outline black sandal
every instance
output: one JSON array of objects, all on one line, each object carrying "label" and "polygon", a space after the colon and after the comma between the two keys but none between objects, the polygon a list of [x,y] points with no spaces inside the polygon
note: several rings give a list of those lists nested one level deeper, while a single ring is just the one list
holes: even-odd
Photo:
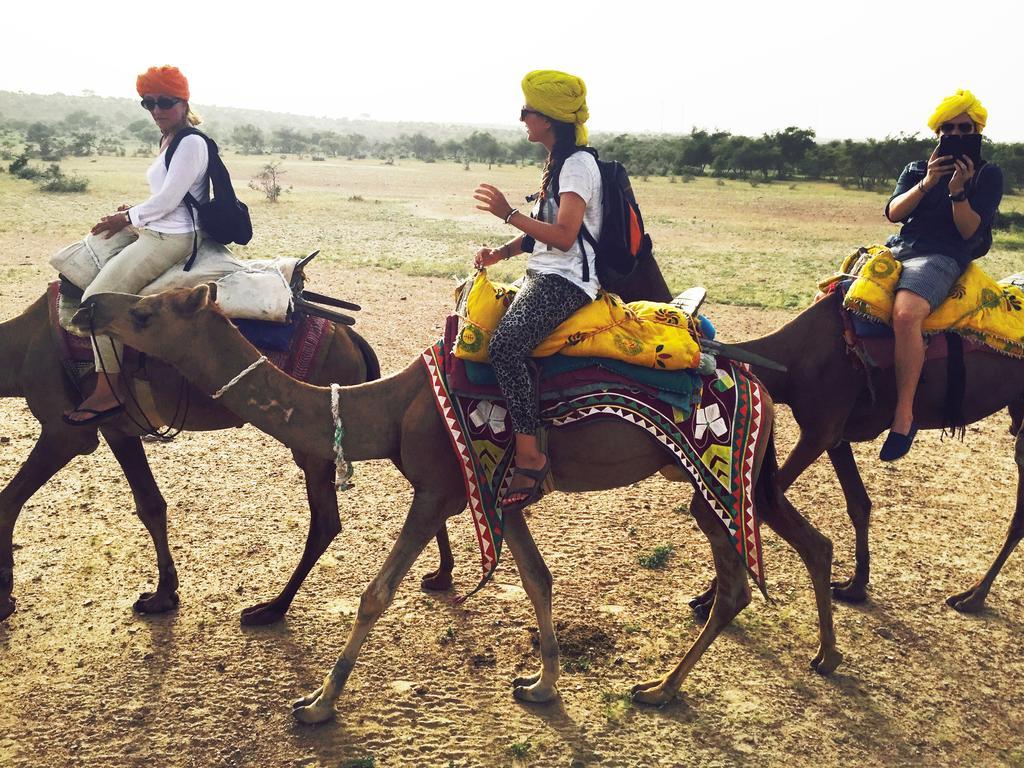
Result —
[{"label": "black sandal", "polygon": [[[550,459],[546,458],[544,465],[539,469],[532,469],[515,466],[509,486],[506,490],[499,505],[501,513],[519,511],[541,499],[544,494],[543,484],[550,472]],[[530,485],[513,488],[512,483],[517,475],[528,477],[531,481]],[[513,496],[525,496],[520,501],[507,502],[508,497]]]},{"label": "black sandal", "polygon": [[[110,420],[124,412],[124,406],[120,404],[108,409],[102,411],[90,408],[76,408],[63,415],[62,419],[64,423],[70,426],[96,426]],[[90,417],[78,420],[70,418],[74,414],[92,414]]]}]

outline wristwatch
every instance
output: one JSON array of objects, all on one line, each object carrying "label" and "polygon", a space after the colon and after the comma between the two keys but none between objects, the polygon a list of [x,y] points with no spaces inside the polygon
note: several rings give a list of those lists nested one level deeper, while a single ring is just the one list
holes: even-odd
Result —
[{"label": "wristwatch", "polygon": [[960,202],[966,200],[967,196],[966,190],[962,190],[956,194],[949,194],[948,197],[951,202]]}]

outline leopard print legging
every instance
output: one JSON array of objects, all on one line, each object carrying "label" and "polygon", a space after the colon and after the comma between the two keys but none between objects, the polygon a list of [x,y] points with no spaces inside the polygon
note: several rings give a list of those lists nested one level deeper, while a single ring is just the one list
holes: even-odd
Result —
[{"label": "leopard print legging", "polygon": [[519,290],[491,338],[489,352],[495,375],[508,407],[514,431],[520,434],[535,435],[539,428],[539,403],[536,378],[532,374],[528,362],[531,352],[559,325],[576,311],[590,302],[590,297],[580,288],[558,274],[527,275],[525,285]]}]

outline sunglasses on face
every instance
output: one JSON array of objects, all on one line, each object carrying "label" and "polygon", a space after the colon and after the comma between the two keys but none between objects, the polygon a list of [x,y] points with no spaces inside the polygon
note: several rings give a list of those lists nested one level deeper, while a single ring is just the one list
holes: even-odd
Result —
[{"label": "sunglasses on face", "polygon": [[969,121],[967,122],[953,123],[949,122],[940,124],[940,133],[948,135],[953,133],[957,128],[961,134],[973,133],[974,129],[974,123]]},{"label": "sunglasses on face", "polygon": [[541,112],[524,107],[521,109],[520,116],[520,121],[524,121],[528,115],[533,115],[542,116]]},{"label": "sunglasses on face", "polygon": [[151,112],[158,107],[162,110],[166,110],[170,109],[184,100],[174,97],[170,97],[162,96],[154,99],[150,97],[143,98],[140,103],[143,108]]}]

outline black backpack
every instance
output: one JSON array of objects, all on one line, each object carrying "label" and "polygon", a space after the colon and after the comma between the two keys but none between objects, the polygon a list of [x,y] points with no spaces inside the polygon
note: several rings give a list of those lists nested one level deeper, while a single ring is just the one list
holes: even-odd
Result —
[{"label": "black backpack", "polygon": [[616,161],[601,161],[593,147],[580,150],[590,153],[597,162],[602,182],[602,223],[600,237],[595,240],[585,225],[581,227],[579,237],[580,250],[584,257],[583,280],[589,280],[589,270],[583,245],[584,238],[591,244],[595,252],[595,263],[599,282],[603,285],[610,285],[632,273],[639,260],[652,252],[652,241],[644,229],[643,219],[624,166]]},{"label": "black backpack", "polygon": [[[201,204],[188,192],[184,200],[192,216],[194,229],[197,215],[203,230],[211,238],[220,244],[237,243],[244,246],[252,239],[252,225],[247,206],[237,199],[228,171],[219,155],[217,144],[202,132],[192,127],[187,127],[177,133],[165,152],[165,167],[169,168],[172,156],[181,140],[189,135],[199,135],[206,141],[208,149],[208,177],[214,190],[209,203]],[[184,266],[185,271],[190,271],[197,254],[198,238],[196,234],[192,254]]]}]

